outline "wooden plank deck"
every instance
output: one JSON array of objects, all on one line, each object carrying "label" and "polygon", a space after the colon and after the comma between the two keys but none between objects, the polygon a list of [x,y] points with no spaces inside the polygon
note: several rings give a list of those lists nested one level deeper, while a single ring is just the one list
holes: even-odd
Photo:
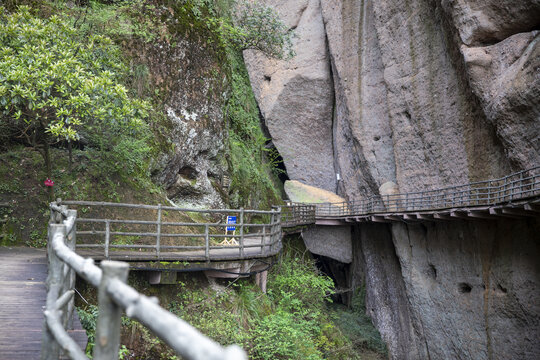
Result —
[{"label": "wooden plank deck", "polygon": [[[30,360],[39,359],[40,355],[43,321],[43,309],[46,299],[46,292],[45,283],[47,275],[47,262],[45,249],[35,249],[23,247],[0,247],[0,360],[16,360],[21,359]],[[74,319],[75,330],[69,332],[82,348],[86,347],[86,333],[81,327],[79,319]]]}]

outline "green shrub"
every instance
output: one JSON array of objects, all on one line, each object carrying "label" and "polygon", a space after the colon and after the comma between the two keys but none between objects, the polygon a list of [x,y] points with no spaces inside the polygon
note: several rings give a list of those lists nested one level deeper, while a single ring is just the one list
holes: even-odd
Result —
[{"label": "green shrub", "polygon": [[86,355],[91,357],[95,343],[95,338],[97,321],[98,313],[98,307],[95,305],[88,305],[85,309],[81,308],[76,308],[82,326],[85,330],[88,337],[88,341],[86,351]]},{"label": "green shrub", "polygon": [[331,302],[330,296],[334,291],[334,285],[332,279],[326,276],[319,274],[311,260],[301,260],[300,258],[288,256],[284,258],[277,271],[271,276],[268,284],[269,294],[272,298],[282,306],[291,310],[299,310],[305,308],[312,310],[318,310],[323,308],[325,302]]},{"label": "green shrub", "polygon": [[267,360],[276,359],[290,359],[301,360],[306,359],[315,360],[322,359],[322,354],[317,348],[312,335],[312,329],[309,322],[299,320],[296,315],[279,309],[277,312],[255,321],[253,325],[253,329],[251,333],[253,345],[249,354],[254,358]]}]

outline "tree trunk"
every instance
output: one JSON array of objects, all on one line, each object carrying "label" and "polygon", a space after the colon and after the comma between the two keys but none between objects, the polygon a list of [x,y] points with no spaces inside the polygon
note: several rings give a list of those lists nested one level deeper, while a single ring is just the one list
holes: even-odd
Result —
[{"label": "tree trunk", "polygon": [[[42,155],[44,159],[46,168],[46,175],[48,179],[51,179],[52,175],[52,165],[51,161],[49,145],[47,141],[45,139],[43,146],[43,150]],[[49,201],[52,202],[54,201],[54,190],[52,186],[49,186],[48,188],[49,197]]]},{"label": "tree trunk", "polygon": [[71,175],[72,172],[72,141],[70,140],[68,140],[68,151],[69,157],[68,170]]}]

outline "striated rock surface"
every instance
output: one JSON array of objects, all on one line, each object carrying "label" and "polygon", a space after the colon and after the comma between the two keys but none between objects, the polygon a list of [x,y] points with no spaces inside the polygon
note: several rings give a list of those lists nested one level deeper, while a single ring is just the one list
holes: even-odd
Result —
[{"label": "striated rock surface", "polygon": [[[285,164],[291,178],[332,191],[347,199],[358,199],[392,191],[408,192],[439,188],[503,176],[511,172],[540,165],[540,97],[539,54],[540,2],[536,0],[360,0],[303,0],[287,1],[267,0],[299,34],[295,47],[300,57],[289,62],[268,60],[255,53],[245,54],[259,105],[277,148],[286,157]],[[538,265],[538,222],[502,219],[494,223],[475,222],[469,223],[407,225],[361,224],[353,230],[351,268],[353,284],[366,286],[367,310],[387,343],[392,359],[535,359],[540,356],[539,319],[540,271]],[[301,94],[308,105],[313,103],[314,97],[305,96],[304,83],[287,81],[273,83],[276,74],[281,80],[288,71],[298,78],[326,80],[310,82],[310,86],[326,86],[330,88],[311,88],[318,104],[325,103],[324,127],[320,121],[306,127],[306,116],[313,117],[314,106],[290,106],[295,94]],[[325,139],[315,146],[318,156],[309,156],[295,145],[300,133],[308,139]],[[296,66],[307,57],[317,62],[317,72],[308,66]],[[321,168],[327,169],[325,181],[313,174]],[[312,32],[301,31],[309,27],[301,21],[309,14]],[[341,174],[335,187],[333,173]]]},{"label": "striated rock surface", "polygon": [[391,124],[386,102],[387,92],[383,74],[384,70],[376,33],[371,2],[349,1],[322,1],[322,10],[328,42],[335,92],[334,135],[334,141],[336,164],[343,180],[339,191],[350,198],[358,198],[376,191],[379,185],[387,181],[396,181],[395,166]]},{"label": "striated rock surface", "polygon": [[517,168],[530,168],[540,164],[540,34],[537,30],[532,32],[516,34],[494,45],[482,47],[469,47],[462,45],[461,49],[466,64],[471,86],[474,92],[480,100],[486,115],[495,128],[498,136],[503,143],[508,157]]},{"label": "striated rock surface", "polygon": [[534,234],[538,232],[540,223],[515,220],[505,220],[495,222],[468,222],[415,225],[398,224],[392,226],[393,241],[400,264],[411,315],[416,321],[419,336],[423,341],[430,358],[491,359],[537,359],[540,355],[540,347],[537,340],[540,333],[540,305],[536,300],[540,294],[539,266],[537,259],[540,249]]}]

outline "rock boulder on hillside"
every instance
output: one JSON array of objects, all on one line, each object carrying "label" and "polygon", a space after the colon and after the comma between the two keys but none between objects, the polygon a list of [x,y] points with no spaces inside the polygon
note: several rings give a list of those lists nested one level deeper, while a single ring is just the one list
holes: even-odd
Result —
[{"label": "rock boulder on hillside", "polygon": [[332,117],[334,96],[326,39],[319,0],[286,1],[268,0],[265,3],[276,8],[279,13],[283,15],[286,25],[295,31],[296,36],[294,40],[296,55],[292,60],[281,60],[269,59],[262,54],[254,51],[245,51],[244,56],[255,95],[274,144],[282,156],[289,177],[331,191],[336,191],[336,177],[334,169],[334,153],[332,137]]}]

